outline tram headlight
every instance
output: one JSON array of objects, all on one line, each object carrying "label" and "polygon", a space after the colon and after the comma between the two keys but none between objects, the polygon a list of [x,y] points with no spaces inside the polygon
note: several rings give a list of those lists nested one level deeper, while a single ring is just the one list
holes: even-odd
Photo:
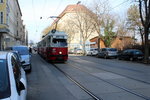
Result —
[{"label": "tram headlight", "polygon": [[59,52],[59,54],[62,54],[62,52]]}]

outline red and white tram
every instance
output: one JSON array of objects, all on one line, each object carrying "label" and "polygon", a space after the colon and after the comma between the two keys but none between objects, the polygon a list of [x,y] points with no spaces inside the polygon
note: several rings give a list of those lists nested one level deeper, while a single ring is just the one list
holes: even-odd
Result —
[{"label": "red and white tram", "polygon": [[67,40],[67,34],[64,32],[60,31],[52,32],[54,31],[50,32],[38,43],[38,54],[39,54],[44,58],[49,61],[63,61],[63,62],[67,61],[68,57],[68,53]]}]

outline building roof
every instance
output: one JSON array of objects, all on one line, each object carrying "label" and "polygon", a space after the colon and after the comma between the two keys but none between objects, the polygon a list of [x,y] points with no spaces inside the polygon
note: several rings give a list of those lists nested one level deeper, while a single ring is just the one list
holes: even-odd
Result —
[{"label": "building roof", "polygon": [[[60,18],[62,18],[66,13],[84,12],[84,11],[91,11],[86,7],[84,5],[81,5],[81,4],[73,4],[73,5],[69,5],[65,8],[60,15],[58,16],[59,18],[56,19],[56,20],[54,20],[54,22],[49,26],[46,29],[44,29],[43,33],[46,33],[45,30],[46,30],[55,24],[57,21],[59,21]],[[48,33],[48,32],[47,33]]]},{"label": "building roof", "polygon": [[89,11],[89,9],[88,9],[83,5],[77,4],[73,4],[75,5],[68,5],[60,15],[57,17],[60,17],[56,19],[52,24],[52,25],[56,23],[59,19],[60,18],[61,18],[67,13],[71,13],[80,12]]},{"label": "building roof", "polygon": [[22,17],[22,13],[20,7],[18,0],[16,0],[19,10],[19,11]]}]

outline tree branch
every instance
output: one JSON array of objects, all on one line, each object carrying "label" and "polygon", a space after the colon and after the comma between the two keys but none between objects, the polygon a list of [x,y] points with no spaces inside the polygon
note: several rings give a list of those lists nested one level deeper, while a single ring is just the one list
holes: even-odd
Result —
[{"label": "tree branch", "polygon": [[148,27],[150,27],[150,0],[149,0],[149,4],[148,9],[149,10],[148,13],[148,23],[149,23]]},{"label": "tree branch", "polygon": [[145,26],[144,19],[143,21],[142,9],[142,2],[143,1],[139,0],[139,9],[141,21],[143,26]]},{"label": "tree branch", "polygon": [[145,6],[145,15],[147,18],[148,14],[148,9],[147,4],[147,0],[144,0]]}]

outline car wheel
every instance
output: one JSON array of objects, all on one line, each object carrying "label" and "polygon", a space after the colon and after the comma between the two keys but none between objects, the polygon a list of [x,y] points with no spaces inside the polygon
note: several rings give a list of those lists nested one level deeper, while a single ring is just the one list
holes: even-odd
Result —
[{"label": "car wheel", "polygon": [[132,61],[133,61],[133,58],[131,56],[129,60]]},{"label": "car wheel", "polygon": [[107,59],[107,56],[105,54],[104,58]]},{"label": "car wheel", "polygon": [[97,53],[96,57],[99,58],[99,55]]},{"label": "car wheel", "polygon": [[121,57],[118,57],[118,60],[122,60]]}]

